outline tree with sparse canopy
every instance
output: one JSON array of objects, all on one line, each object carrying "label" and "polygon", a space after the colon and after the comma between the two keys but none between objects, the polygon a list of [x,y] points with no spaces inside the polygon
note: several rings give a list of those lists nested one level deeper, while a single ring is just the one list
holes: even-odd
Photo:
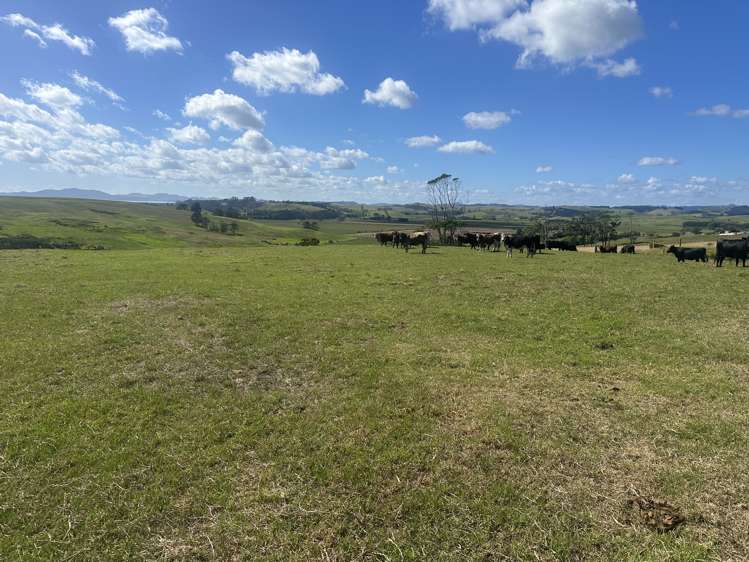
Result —
[{"label": "tree with sparse canopy", "polygon": [[444,173],[439,176],[427,182],[426,189],[431,215],[430,227],[437,231],[440,243],[450,243],[454,238],[455,232],[460,225],[457,219],[461,206],[462,184],[459,178]]}]

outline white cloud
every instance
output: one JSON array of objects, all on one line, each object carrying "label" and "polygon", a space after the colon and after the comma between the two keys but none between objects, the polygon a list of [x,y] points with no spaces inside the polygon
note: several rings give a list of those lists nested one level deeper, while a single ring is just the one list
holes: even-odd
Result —
[{"label": "white cloud", "polygon": [[448,153],[465,153],[486,154],[490,154],[494,153],[493,148],[477,140],[470,140],[468,141],[452,141],[438,148],[438,151]]},{"label": "white cloud", "polygon": [[191,124],[181,128],[167,128],[170,140],[173,142],[181,144],[204,144],[210,140],[210,135],[202,128]]},{"label": "white cloud", "polygon": [[641,158],[638,162],[638,166],[644,167],[647,166],[674,166],[679,164],[678,160],[672,157],[650,156],[646,156]]},{"label": "white cloud", "polygon": [[183,110],[183,114],[188,117],[205,119],[210,121],[211,128],[216,129],[223,125],[236,130],[247,129],[262,129],[264,125],[264,119],[261,113],[241,97],[232,94],[228,94],[218,88],[213,93],[205,94],[188,99]]},{"label": "white cloud", "polygon": [[166,113],[158,109],[157,109],[152,112],[152,115],[163,121],[171,121],[171,116]]},{"label": "white cloud", "polygon": [[438,145],[442,140],[439,136],[435,135],[429,136],[425,135],[423,136],[418,136],[407,138],[405,142],[406,145],[411,148],[417,148],[432,147]]},{"label": "white cloud", "polygon": [[365,89],[363,103],[375,104],[382,107],[387,105],[403,109],[407,109],[411,107],[418,97],[416,93],[412,91],[406,82],[401,80],[394,80],[390,76],[380,83],[378,88],[375,92]]},{"label": "white cloud", "polygon": [[730,105],[724,104],[719,104],[711,107],[706,107],[700,108],[692,114],[696,116],[706,116],[725,117],[732,116],[736,118],[744,118],[749,117],[749,109],[733,109]]},{"label": "white cloud", "polygon": [[666,86],[656,86],[649,89],[649,93],[656,98],[673,98],[673,92],[671,88]]},{"label": "white cloud", "polygon": [[620,63],[612,59],[608,59],[598,62],[590,62],[586,64],[595,69],[600,77],[611,76],[622,78],[638,75],[640,74],[641,70],[637,61],[633,58],[628,58]]},{"label": "white cloud", "polygon": [[51,25],[43,25],[38,23],[32,19],[17,13],[12,13],[0,18],[0,22],[5,23],[13,27],[19,27],[24,28],[24,35],[38,41],[40,47],[46,47],[47,43],[42,38],[53,41],[61,42],[70,48],[78,51],[84,55],[91,55],[95,42],[91,39],[70,34],[63,26],[57,23]]},{"label": "white cloud", "polygon": [[22,83],[30,96],[39,102],[57,111],[61,110],[70,109],[80,106],[83,102],[82,98],[65,87],[57,84],[47,83],[40,84],[32,81],[22,80]]},{"label": "white cloud", "polygon": [[97,92],[109,98],[113,103],[121,104],[125,100],[111,89],[105,87],[99,82],[79,73],[78,71],[74,71],[71,75],[72,78],[77,85],[84,90]]},{"label": "white cloud", "polygon": [[249,58],[236,51],[226,55],[234,66],[232,75],[234,80],[245,85],[252,86],[261,94],[268,94],[274,91],[289,93],[300,91],[304,93],[316,95],[326,95],[345,87],[344,81],[340,78],[329,73],[321,74],[319,58],[312,50],[305,54],[296,49],[283,48],[279,51],[269,51],[261,53],[255,53]]},{"label": "white cloud", "polygon": [[340,150],[330,147],[326,147],[324,154],[318,154],[313,157],[319,162],[321,168],[326,169],[350,170],[356,167],[355,160],[359,160],[369,158],[369,154],[361,149],[348,149]]},{"label": "white cloud", "polygon": [[233,144],[240,147],[249,148],[259,153],[267,153],[273,150],[273,144],[264,137],[263,134],[256,130],[251,129],[244,132],[242,136],[235,140]]},{"label": "white cloud", "polygon": [[605,59],[622,49],[642,35],[642,24],[635,0],[429,0],[428,12],[443,18],[448,28],[452,30],[478,28],[482,40],[503,40],[517,45],[523,49],[516,65],[528,68],[536,58],[545,58],[556,64],[570,66],[581,63],[600,64],[599,73],[616,76],[633,75],[637,64],[632,62],[616,63]]},{"label": "white cloud", "polygon": [[491,112],[487,111],[481,112],[470,112],[463,116],[463,121],[468,128],[475,129],[495,129],[512,121],[512,116],[508,113],[497,111]]},{"label": "white cloud", "polygon": [[397,166],[388,166],[386,170],[388,174],[393,175],[399,174],[401,171],[399,167]]},{"label": "white cloud", "polygon": [[525,0],[429,0],[428,12],[436,16],[441,16],[447,26],[451,31],[468,29],[485,24],[493,24],[501,20],[515,9],[524,7],[526,4]]},{"label": "white cloud", "polygon": [[181,41],[175,37],[167,35],[168,21],[154,8],[132,10],[118,17],[109,17],[108,24],[119,31],[124,37],[127,50],[148,54],[156,51],[171,50],[181,52],[183,48]]},{"label": "white cloud", "polygon": [[37,33],[29,29],[25,29],[23,33],[24,36],[33,40],[37,42],[40,48],[47,48],[47,44],[41,36]]},{"label": "white cloud", "polygon": [[536,173],[549,173],[553,171],[553,167],[549,165],[539,165],[536,169]]},{"label": "white cloud", "polygon": [[634,175],[630,173],[626,173],[621,175],[620,175],[617,180],[619,184],[631,184],[636,182],[637,181]]}]

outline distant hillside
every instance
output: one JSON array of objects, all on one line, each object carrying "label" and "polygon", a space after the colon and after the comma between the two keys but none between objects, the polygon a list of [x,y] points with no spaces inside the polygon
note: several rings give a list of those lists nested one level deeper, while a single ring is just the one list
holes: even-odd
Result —
[{"label": "distant hillside", "polygon": [[188,199],[186,196],[165,193],[149,194],[133,193],[120,195],[116,194],[111,194],[99,190],[95,190],[71,188],[63,189],[50,189],[35,191],[0,193],[0,196],[13,197],[56,198],[68,198],[110,201],[137,202],[172,203]]}]

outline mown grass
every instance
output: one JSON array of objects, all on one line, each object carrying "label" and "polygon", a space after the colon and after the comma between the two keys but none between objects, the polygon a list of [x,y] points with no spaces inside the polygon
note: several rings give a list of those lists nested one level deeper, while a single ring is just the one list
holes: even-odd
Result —
[{"label": "mown grass", "polygon": [[[0,256],[0,559],[495,560],[745,560],[749,555],[749,450],[747,310],[749,270],[680,263],[661,255],[544,254],[529,259],[451,248],[409,253],[372,246],[205,248],[99,252],[7,251]],[[688,520],[671,534],[651,531],[625,503],[634,491],[671,502]]]}]

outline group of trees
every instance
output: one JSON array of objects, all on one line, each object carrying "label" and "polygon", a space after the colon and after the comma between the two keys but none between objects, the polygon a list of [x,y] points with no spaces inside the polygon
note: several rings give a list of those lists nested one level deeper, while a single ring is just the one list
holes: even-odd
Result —
[{"label": "group of trees", "polygon": [[228,235],[238,235],[239,225],[235,222],[217,222],[211,221],[206,214],[204,214],[200,202],[195,201],[190,205],[191,217],[192,222],[197,226],[213,232],[217,232]]},{"label": "group of trees", "polygon": [[566,239],[577,244],[596,244],[609,245],[612,241],[622,237],[628,238],[633,242],[640,234],[631,230],[624,232],[618,232],[622,222],[618,217],[607,212],[584,212],[567,219],[558,218],[552,208],[544,217],[536,219],[524,231],[529,234],[539,234],[543,242],[550,239]]}]

